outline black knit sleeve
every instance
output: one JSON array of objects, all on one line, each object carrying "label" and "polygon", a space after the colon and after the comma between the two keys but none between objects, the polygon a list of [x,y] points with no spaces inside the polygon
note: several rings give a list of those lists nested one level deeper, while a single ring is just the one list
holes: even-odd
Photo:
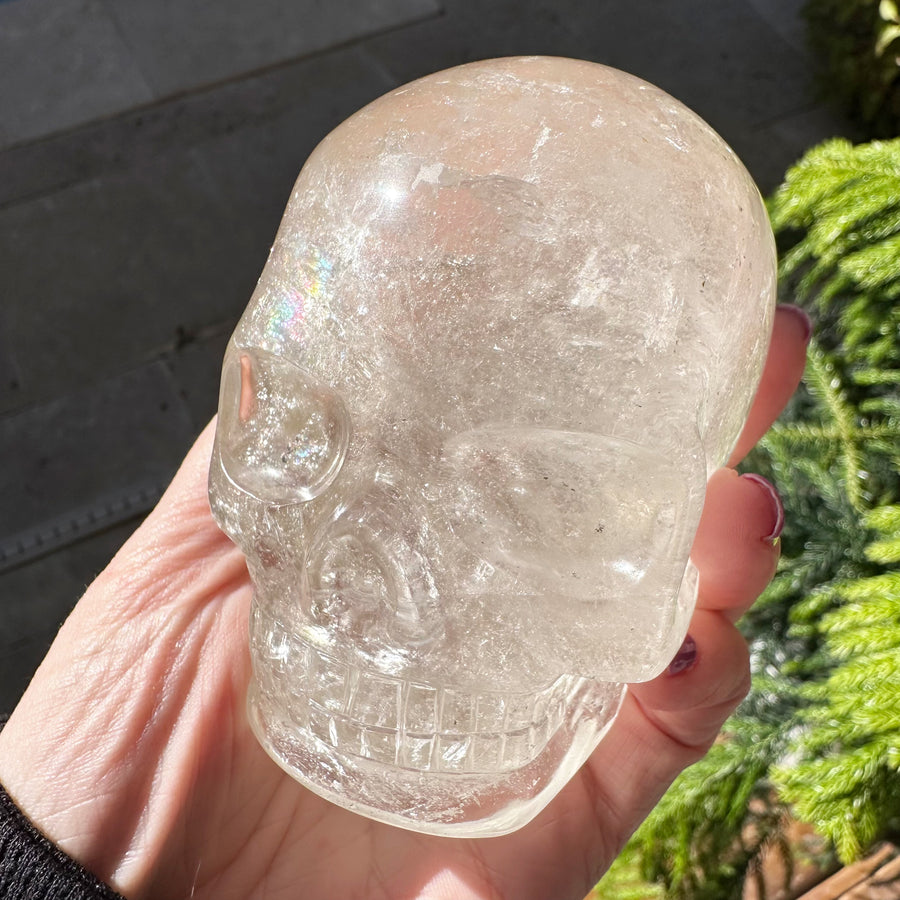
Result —
[{"label": "black knit sleeve", "polygon": [[[90,873],[41,834],[16,805],[0,784],[0,899],[5,900],[124,900],[121,896]],[[6,723],[4,717],[0,721],[0,729]]]}]

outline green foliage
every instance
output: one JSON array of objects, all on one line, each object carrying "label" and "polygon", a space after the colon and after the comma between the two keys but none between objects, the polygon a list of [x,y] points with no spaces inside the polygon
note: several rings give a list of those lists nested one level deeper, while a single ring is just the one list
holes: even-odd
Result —
[{"label": "green foliage", "polygon": [[[826,649],[836,664],[824,684],[811,684],[807,691],[811,703],[803,715],[804,727],[798,745],[799,763],[779,766],[773,773],[782,797],[791,802],[801,818],[817,824],[820,831],[834,843],[842,859],[856,859],[879,834],[896,826],[900,811],[900,570],[895,568],[881,574],[835,585],[832,589],[838,605],[820,622]],[[886,506],[866,516],[864,522],[880,536],[867,547],[868,559],[889,564],[900,560],[900,506]]]},{"label": "green foliage", "polygon": [[644,876],[665,886],[669,896],[694,900],[719,900],[740,895],[745,873],[767,844],[780,839],[786,809],[772,797],[766,777],[772,758],[779,758],[784,749],[785,732],[768,719],[768,710],[762,708],[763,717],[749,713],[731,720],[725,738],[713,747],[706,757],[682,775],[656,808],[633,840],[641,855]]},{"label": "green foliage", "polygon": [[683,900],[710,900],[738,896],[746,873],[757,867],[764,847],[786,847],[783,831],[788,804],[832,841],[841,859],[853,859],[877,837],[896,828],[900,799],[900,481],[900,229],[900,140],[854,147],[839,139],[814,148],[793,168],[769,205],[773,224],[782,241],[781,276],[785,294],[811,309],[817,322],[804,381],[788,409],[747,463],[779,486],[788,514],[777,577],[741,625],[751,646],[754,675],[752,690],[707,758],[682,774],[632,842],[648,879],[664,885],[669,896]]},{"label": "green foliage", "polygon": [[810,43],[821,64],[823,80],[827,95],[837,97],[846,108],[849,115],[865,126],[872,137],[893,137],[900,132],[900,13],[896,0],[808,0],[804,10],[809,26]]},{"label": "green foliage", "polygon": [[656,885],[650,885],[642,877],[640,858],[635,844],[630,843],[622,852],[590,896],[589,900],[663,900],[664,894],[662,888]]}]

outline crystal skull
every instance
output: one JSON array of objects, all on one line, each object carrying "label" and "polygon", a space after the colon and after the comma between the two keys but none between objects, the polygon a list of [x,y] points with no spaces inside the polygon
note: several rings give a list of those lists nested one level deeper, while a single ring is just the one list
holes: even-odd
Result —
[{"label": "crystal skull", "polygon": [[689,557],[709,474],[729,456],[757,385],[771,327],[775,281],[775,247],[760,194],[736,156],[701,119],[666,93],[629,75],[586,61],[530,57],[479,62],[437,73],[394,91],[358,112],[323,140],[301,171],[262,276],[226,351],[210,480],[211,505],[218,523],[245,553],[254,588],[249,639],[254,670],[247,707],[255,734],[278,764],[313,791],[358,813],[422,832],[467,836],[507,833],[535,817],[583,763],[614,718],[626,682],[650,679],[663,669],[681,645],[696,596],[697,578]]}]

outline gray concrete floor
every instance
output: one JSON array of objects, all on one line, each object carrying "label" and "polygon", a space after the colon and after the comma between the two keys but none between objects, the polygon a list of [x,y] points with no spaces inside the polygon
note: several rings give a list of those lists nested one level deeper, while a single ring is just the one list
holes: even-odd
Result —
[{"label": "gray concrete floor", "polygon": [[259,274],[294,178],[311,149],[338,122],[387,89],[440,68],[484,57],[538,53],[581,57],[617,66],[656,83],[698,111],[732,144],[766,192],[806,147],[850,127],[816,98],[797,0],[262,0],[251,4],[240,0],[0,0],[0,715],[13,707],[60,624],[84,589],[152,505],[197,432],[214,412],[222,350]]}]

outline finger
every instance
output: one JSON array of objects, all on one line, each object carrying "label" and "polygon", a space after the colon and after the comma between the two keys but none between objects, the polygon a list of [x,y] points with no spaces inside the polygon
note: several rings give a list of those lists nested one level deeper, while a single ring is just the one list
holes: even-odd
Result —
[{"label": "finger", "polygon": [[591,800],[591,818],[582,823],[585,835],[597,831],[596,821],[600,821],[607,846],[615,854],[682,771],[705,755],[728,716],[745,696],[750,683],[748,647],[734,625],[716,611],[697,610],[692,621],[693,660],[674,674],[666,672],[646,684],[630,686],[615,722],[582,770],[581,786],[586,789]]},{"label": "finger", "polygon": [[776,310],[770,346],[760,384],[745,425],[728,464],[733,467],[744,457],[768,429],[780,413],[798,385],[805,366],[806,350],[811,334],[811,321],[805,312],[797,306],[783,305]]},{"label": "finger", "polygon": [[764,589],[774,575],[780,551],[779,537],[784,523],[784,509],[777,491],[769,482],[754,473],[740,476],[732,469],[721,469],[714,473],[709,482],[701,520],[695,537],[691,557],[700,572],[700,586],[698,602],[703,608],[723,611],[732,621],[742,615]]},{"label": "finger", "polygon": [[670,739],[686,747],[704,749],[714,740],[723,722],[746,694],[750,680],[749,654],[745,640],[731,622],[716,611],[699,608],[692,618],[689,636],[667,670],[653,681],[630,686],[629,691],[639,704],[645,717]]}]

